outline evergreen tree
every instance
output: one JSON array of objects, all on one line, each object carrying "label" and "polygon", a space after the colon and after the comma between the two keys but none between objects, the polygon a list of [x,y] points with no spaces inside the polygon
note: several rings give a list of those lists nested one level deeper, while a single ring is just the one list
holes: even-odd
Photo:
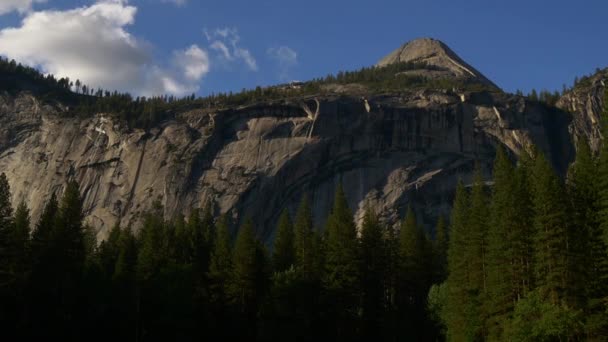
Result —
[{"label": "evergreen tree", "polygon": [[330,299],[330,308],[336,320],[335,328],[338,338],[345,338],[353,333],[352,328],[353,320],[356,316],[358,307],[359,288],[360,280],[357,232],[352,213],[348,205],[342,185],[338,185],[336,192],[333,207],[327,221],[326,259],[323,280],[324,287]]},{"label": "evergreen tree", "polygon": [[534,240],[535,285],[550,303],[554,305],[560,305],[566,300],[570,274],[568,255],[570,253],[569,246],[569,230],[567,218],[567,205],[565,201],[566,196],[560,179],[554,172],[551,165],[543,155],[539,154],[535,158],[533,174]]},{"label": "evergreen tree", "polygon": [[435,229],[435,239],[433,244],[434,266],[433,268],[435,271],[433,282],[436,283],[442,283],[447,276],[447,254],[449,242],[447,227],[444,217],[440,216],[438,219]]},{"label": "evergreen tree", "polygon": [[69,181],[65,189],[58,210],[55,223],[51,232],[51,238],[49,250],[49,261],[53,267],[50,282],[50,286],[55,304],[55,315],[58,321],[53,327],[59,334],[69,332],[75,335],[82,326],[77,325],[78,311],[85,309],[80,306],[85,302],[80,301],[82,294],[82,280],[86,257],[85,234],[83,223],[82,201],[80,195],[78,182],[74,181]]},{"label": "evergreen tree", "polygon": [[503,149],[499,147],[496,154],[493,172],[494,182],[490,212],[490,223],[488,229],[487,267],[487,295],[484,310],[488,316],[488,336],[490,340],[500,340],[502,333],[502,325],[512,312],[514,303],[517,299],[517,292],[518,282],[515,278],[518,265],[516,261],[519,257],[516,252],[514,239],[516,235],[514,223],[517,219],[517,205],[515,195],[515,170]]},{"label": "evergreen tree", "polygon": [[253,229],[253,223],[250,219],[246,219],[245,223],[240,227],[236,241],[233,256],[233,270],[230,278],[229,293],[232,300],[237,306],[242,313],[251,313],[256,293],[256,242]]},{"label": "evergreen tree", "polygon": [[313,239],[313,221],[312,212],[309,204],[308,197],[305,195],[303,196],[296,214],[294,227],[295,233],[294,239],[295,259],[297,268],[305,279],[312,279],[314,276],[313,272],[314,268]]},{"label": "evergreen tree", "polygon": [[427,267],[425,267],[427,255],[425,249],[426,242],[424,233],[418,224],[415,214],[409,206],[404,220],[402,223],[399,236],[399,286],[397,295],[399,299],[398,303],[401,312],[405,314],[409,325],[408,334],[410,339],[423,339],[424,325],[425,304],[430,273]]},{"label": "evergreen tree", "polygon": [[118,223],[118,221],[112,228],[107,238],[100,243],[97,252],[100,265],[103,272],[106,277],[112,277],[114,273],[118,255],[119,245],[119,240],[121,236],[121,229]]},{"label": "evergreen tree", "polygon": [[138,251],[137,264],[137,277],[140,282],[145,282],[151,279],[157,275],[160,269],[166,261],[168,255],[165,228],[165,223],[162,217],[162,207],[158,201],[153,204],[153,209],[144,215],[144,221],[140,233],[140,246]]},{"label": "evergreen tree", "polygon": [[385,277],[387,256],[383,234],[383,230],[378,218],[371,208],[367,208],[364,215],[361,231],[361,241],[360,239],[361,257],[361,282],[363,334],[366,338],[371,338],[380,336],[380,330],[383,319],[386,319],[385,312]]},{"label": "evergreen tree", "polygon": [[8,231],[8,251],[9,273],[12,279],[21,278],[25,277],[26,268],[29,257],[30,225],[30,221],[29,210],[26,204],[22,201],[17,208]]},{"label": "evergreen tree", "polygon": [[56,278],[55,269],[58,265],[55,261],[53,254],[53,249],[52,233],[58,214],[58,202],[55,194],[52,194],[45,206],[34,231],[32,235],[31,248],[31,274],[28,289],[28,296],[29,298],[28,309],[31,322],[29,326],[34,331],[43,336],[49,332],[55,323],[55,319],[48,319],[54,315],[54,307],[56,303],[54,299],[54,289],[48,284],[54,284]]},{"label": "evergreen tree", "polygon": [[58,203],[56,195],[53,193],[46,205],[32,234],[32,242],[33,264],[35,265],[44,260],[44,255],[50,244],[51,233],[55,222],[58,211]]},{"label": "evergreen tree", "polygon": [[136,239],[129,226],[120,230],[120,234],[117,245],[118,245],[116,261],[114,268],[114,272],[111,279],[112,283],[112,297],[113,311],[110,311],[114,317],[120,317],[112,321],[112,326],[117,333],[125,338],[130,337],[134,338],[137,324],[137,301],[136,280],[137,258],[138,252]]},{"label": "evergreen tree", "polygon": [[534,230],[533,226],[534,214],[532,199],[532,175],[533,161],[529,153],[523,152],[520,156],[519,161],[514,173],[513,196],[513,200],[515,211],[512,221],[511,241],[514,255],[516,255],[513,279],[515,292],[513,297],[517,300],[521,300],[531,288],[533,284],[533,251],[532,253]]},{"label": "evergreen tree", "polygon": [[228,291],[229,296],[239,315],[243,319],[242,324],[246,327],[245,336],[252,336],[255,332],[255,319],[258,307],[263,298],[265,286],[265,252],[260,244],[255,240],[253,222],[247,218],[239,230],[234,248],[232,273],[229,278]]},{"label": "evergreen tree", "polygon": [[216,229],[216,235],[211,255],[208,278],[209,276],[212,303],[213,302],[221,305],[226,303],[226,284],[229,279],[233,267],[231,241],[228,223],[228,219],[226,214],[219,219]]},{"label": "evergreen tree", "polygon": [[585,305],[587,333],[595,338],[608,335],[608,308],[605,301],[608,297],[608,250],[604,242],[600,226],[599,213],[600,194],[596,185],[596,166],[590,147],[585,139],[580,139],[577,145],[577,153],[575,162],[570,169],[568,182],[569,188],[569,197],[572,201],[574,226],[576,230],[572,237],[571,246],[576,249],[571,262],[571,268],[576,271],[575,276],[577,282],[573,284],[573,292],[577,297],[579,303]]},{"label": "evergreen tree", "polygon": [[288,211],[284,209],[279,219],[279,221],[273,249],[273,264],[275,272],[282,272],[294,265],[295,259],[294,236],[294,230]]},{"label": "evergreen tree", "polygon": [[467,257],[468,243],[469,238],[468,233],[470,210],[470,202],[468,194],[461,181],[459,182],[456,191],[450,222],[450,236],[448,254],[448,270],[446,307],[444,312],[447,329],[447,336],[448,340],[460,341],[472,340],[475,333],[471,323],[473,316],[472,308],[475,304],[469,289],[470,280],[471,266]]},{"label": "evergreen tree", "polygon": [[518,167],[514,168],[503,149],[498,147],[494,166],[494,181],[488,233],[487,274],[487,294],[484,309],[487,316],[487,324],[489,339],[501,339],[504,324],[513,313],[515,303],[523,298],[530,289],[532,260],[531,253],[532,218],[529,177],[531,164],[530,156],[525,152],[522,153]]},{"label": "evergreen tree", "polygon": [[12,228],[10,234],[10,268],[9,270],[11,277],[15,282],[13,285],[13,293],[16,299],[20,302],[22,308],[24,291],[28,280],[31,266],[30,259],[30,217],[29,210],[24,201],[21,201],[15,212]]}]

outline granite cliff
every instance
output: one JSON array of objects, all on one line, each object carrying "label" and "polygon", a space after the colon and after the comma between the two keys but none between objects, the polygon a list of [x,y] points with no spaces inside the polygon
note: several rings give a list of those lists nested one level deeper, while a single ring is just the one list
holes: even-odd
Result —
[{"label": "granite cliff", "polygon": [[548,155],[563,174],[574,155],[573,141],[582,136],[589,137],[596,149],[600,139],[598,127],[602,98],[608,79],[606,73],[597,73],[585,87],[575,88],[563,96],[554,107],[503,92],[479,72],[464,62],[443,43],[429,39],[412,41],[382,60],[379,66],[397,62],[422,61],[434,67],[411,71],[429,78],[452,78],[480,84],[481,88],[418,88],[387,92],[367,92],[361,87],[350,88],[265,101],[229,108],[190,108],[149,129],[130,128],[110,112],[83,118],[65,116],[66,104],[44,101],[27,91],[11,94],[0,91],[0,172],[6,172],[12,189],[14,205],[23,199],[32,205],[32,217],[37,218],[51,193],[60,193],[71,176],[80,183],[87,221],[97,228],[102,239],[116,222],[137,224],[138,216],[150,207],[155,200],[160,200],[168,218],[212,201],[217,214],[230,212],[237,221],[250,214],[258,221],[258,235],[268,241],[272,238],[276,219],[285,206],[293,212],[304,193],[310,196],[317,225],[321,227],[330,208],[337,183],[342,183],[357,219],[361,219],[365,205],[374,208],[388,224],[396,224],[408,205],[413,207],[425,225],[432,226],[437,216],[448,213],[457,179],[470,182],[475,163],[479,163],[487,180],[497,145],[504,146],[514,157],[534,144]]}]

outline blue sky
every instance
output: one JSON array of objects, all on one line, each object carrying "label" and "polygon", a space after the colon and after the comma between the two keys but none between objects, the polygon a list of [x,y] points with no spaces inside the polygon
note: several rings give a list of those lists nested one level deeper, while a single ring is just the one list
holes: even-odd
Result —
[{"label": "blue sky", "polygon": [[[536,88],[561,89],[562,84],[570,85],[575,77],[593,72],[595,68],[608,66],[608,1],[458,1],[329,1],[309,0],[305,1],[277,0],[260,1],[228,0],[201,1],[187,0],[0,0],[0,53],[58,74],[67,73],[90,84],[147,94],[161,92],[206,94],[272,84],[290,80],[304,80],[343,70],[355,69],[372,64],[408,40],[420,37],[433,37],[443,41],[465,60],[507,91]],[[89,12],[102,13],[102,20],[90,26],[78,20],[90,20]],[[55,30],[55,26],[73,21],[83,25]],[[107,75],[100,75],[92,70],[96,66]],[[97,34],[90,33],[99,26],[105,27]],[[96,43],[104,36],[102,45]],[[101,10],[112,6],[112,11]]]}]

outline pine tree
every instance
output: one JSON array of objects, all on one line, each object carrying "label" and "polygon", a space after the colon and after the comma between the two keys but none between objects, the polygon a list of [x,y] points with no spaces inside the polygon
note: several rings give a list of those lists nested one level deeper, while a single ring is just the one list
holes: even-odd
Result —
[{"label": "pine tree", "polygon": [[54,314],[54,307],[56,304],[53,298],[53,289],[49,284],[55,284],[56,275],[54,270],[57,266],[53,253],[52,233],[58,214],[58,203],[55,194],[52,194],[46,205],[32,234],[31,249],[31,272],[29,293],[30,301],[29,305],[30,317],[33,326],[43,334],[47,333],[53,326],[54,320],[47,319]]},{"label": "pine tree", "polygon": [[590,336],[598,337],[608,335],[608,308],[605,301],[608,297],[608,250],[602,236],[598,211],[599,213],[600,194],[596,185],[596,164],[593,158],[591,150],[586,140],[581,138],[578,142],[576,160],[570,169],[568,182],[569,188],[569,197],[572,201],[574,226],[576,230],[572,236],[571,246],[576,250],[571,261],[571,268],[576,271],[573,292],[578,298],[578,302],[585,305],[587,331]]},{"label": "pine tree", "polygon": [[70,181],[67,185],[62,198],[59,208],[57,220],[52,233],[54,241],[68,264],[72,271],[78,272],[82,267],[86,256],[84,240],[85,231],[84,233],[83,221],[84,217],[82,207],[82,201],[80,195],[78,182],[74,181]]},{"label": "pine tree", "polygon": [[39,250],[48,245],[48,242],[50,238],[52,229],[55,222],[58,211],[58,203],[56,195],[53,193],[48,201],[45,206],[37,224],[35,229],[32,234],[32,246],[34,250]]},{"label": "pine tree", "polygon": [[30,270],[30,217],[29,210],[24,201],[21,201],[15,212],[13,223],[10,233],[10,259],[11,267],[10,272],[12,276],[17,282],[18,292],[22,292]]},{"label": "pine tree", "polygon": [[514,255],[516,255],[513,279],[515,292],[513,297],[517,300],[521,300],[531,288],[533,284],[533,236],[534,231],[533,224],[534,214],[532,200],[532,183],[531,185],[533,161],[531,157],[527,152],[523,152],[520,156],[519,161],[514,173],[513,195],[514,211],[515,213],[512,219],[512,224],[511,241]]},{"label": "pine tree", "polygon": [[115,282],[126,282],[134,279],[137,263],[137,242],[135,237],[132,232],[130,227],[120,230],[120,234],[117,245],[118,245],[117,256],[113,274],[112,277]]},{"label": "pine tree", "polygon": [[410,206],[408,208],[407,213],[402,223],[399,236],[399,249],[400,269],[402,292],[400,296],[403,302],[402,305],[409,306],[415,305],[419,297],[418,295],[422,286],[421,280],[424,253],[423,249],[424,235],[417,222],[416,216]]},{"label": "pine tree", "polygon": [[336,192],[333,207],[327,221],[326,259],[323,280],[324,287],[331,299],[332,307],[336,320],[336,330],[338,338],[343,338],[352,332],[352,321],[356,315],[358,307],[359,288],[360,280],[357,232],[352,213],[348,205],[342,185],[338,185]]},{"label": "pine tree", "polygon": [[533,196],[534,218],[534,249],[535,285],[540,291],[541,295],[545,296],[553,305],[559,305],[566,300],[570,273],[568,255],[570,251],[568,247],[569,231],[567,219],[567,206],[565,202],[566,197],[560,180],[547,160],[543,155],[539,154],[535,158],[533,169]]},{"label": "pine tree", "polygon": [[434,266],[433,265],[434,273],[434,277],[433,282],[437,284],[442,282],[446,279],[447,275],[447,254],[449,242],[447,227],[445,220],[443,216],[439,216],[435,229],[435,239],[433,244]]},{"label": "pine tree", "polygon": [[265,251],[262,245],[257,242],[254,233],[253,221],[247,218],[240,228],[235,244],[233,256],[233,266],[228,285],[228,295],[240,316],[244,320],[242,324],[246,327],[245,332],[245,336],[252,336],[255,332],[256,313],[258,312],[258,307],[262,301],[266,285],[265,283],[266,271],[265,267],[266,255]]},{"label": "pine tree", "polygon": [[308,197],[305,195],[303,196],[296,214],[294,228],[294,234],[295,261],[298,270],[306,280],[314,278],[314,271],[313,236],[313,221],[312,212],[309,204]]},{"label": "pine tree", "polygon": [[423,330],[425,301],[426,301],[427,287],[429,280],[428,268],[426,266],[426,244],[425,235],[418,223],[415,215],[411,207],[408,207],[407,213],[402,223],[399,236],[399,248],[398,252],[399,262],[399,274],[398,278],[399,284],[398,293],[398,303],[400,310],[405,316],[409,325],[408,334],[409,339],[421,339]]},{"label": "pine tree", "polygon": [[75,333],[82,327],[75,324],[76,314],[81,308],[79,298],[82,288],[83,273],[86,259],[85,233],[83,222],[82,200],[80,196],[79,187],[77,181],[69,181],[65,189],[59,207],[55,223],[51,232],[50,260],[53,267],[51,286],[57,305],[55,315],[60,319],[55,328]]},{"label": "pine tree", "polygon": [[361,283],[363,331],[364,336],[370,338],[379,336],[382,321],[385,317],[385,283],[384,283],[386,268],[387,256],[385,243],[383,237],[383,230],[378,218],[371,208],[367,208],[364,215],[361,231],[361,237],[360,242],[361,254]]},{"label": "pine tree", "polygon": [[138,296],[136,282],[137,258],[138,253],[137,246],[137,241],[132,232],[130,226],[120,230],[120,236],[118,240],[118,248],[116,262],[111,280],[112,282],[112,301],[115,311],[109,311],[121,319],[113,320],[113,328],[121,337],[133,336],[134,329],[137,325],[137,304]]},{"label": "pine tree", "polygon": [[294,235],[294,230],[288,211],[284,209],[279,219],[279,220],[273,251],[273,265],[275,272],[281,272],[286,270],[294,264],[295,260]]},{"label": "pine tree", "polygon": [[211,298],[212,302],[219,304],[226,304],[226,284],[229,279],[233,267],[231,241],[228,223],[228,219],[226,214],[219,219],[216,229],[216,234],[210,260],[209,275]]},{"label": "pine tree", "polygon": [[[9,282],[7,290],[8,298],[2,298],[0,306],[0,322],[18,328],[22,327],[26,316],[27,311],[26,306],[28,294],[28,282],[30,275],[30,256],[29,251],[30,243],[30,223],[29,210],[22,200],[17,208],[8,232],[8,253],[7,257]],[[3,316],[5,308],[12,312],[7,319]],[[14,332],[18,334],[24,334],[18,330]]]},{"label": "pine tree", "polygon": [[475,304],[469,289],[471,269],[467,254],[469,237],[468,234],[470,210],[470,204],[469,195],[460,181],[456,190],[453,208],[451,213],[450,228],[450,236],[448,254],[448,261],[447,296],[444,320],[448,329],[447,334],[448,340],[461,341],[472,340],[474,333],[472,333],[471,323],[473,314],[471,309]]},{"label": "pine tree", "polygon": [[101,268],[104,273],[107,277],[111,277],[114,273],[118,255],[119,245],[119,240],[121,236],[121,229],[118,222],[112,227],[107,238],[99,244],[98,251],[98,257]]},{"label": "pine tree", "polygon": [[245,223],[240,227],[235,244],[233,256],[233,269],[230,279],[229,290],[229,294],[232,300],[242,313],[251,312],[256,293],[256,243],[253,228],[253,223],[250,219],[246,219]]},{"label": "pine tree", "polygon": [[514,223],[517,218],[515,195],[515,185],[514,168],[503,149],[499,147],[496,154],[493,172],[494,182],[490,212],[490,223],[488,228],[487,269],[487,296],[484,305],[484,310],[488,316],[488,334],[490,340],[500,340],[502,333],[502,325],[512,312],[514,304],[517,299],[517,292],[518,282],[515,277],[518,265],[516,261],[519,257],[516,253],[514,237],[516,237]]}]

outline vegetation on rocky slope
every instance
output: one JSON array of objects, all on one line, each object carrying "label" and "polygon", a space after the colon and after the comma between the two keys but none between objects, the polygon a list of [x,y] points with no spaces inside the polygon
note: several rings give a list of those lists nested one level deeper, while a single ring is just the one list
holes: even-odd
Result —
[{"label": "vegetation on rocky slope", "polygon": [[401,62],[381,67],[368,67],[355,71],[342,72],[306,82],[300,82],[268,87],[258,87],[249,90],[245,89],[237,93],[214,93],[205,97],[197,97],[193,94],[182,98],[172,96],[134,97],[130,94],[99,89],[83,84],[78,80],[74,82],[67,78],[56,79],[53,75],[44,75],[35,69],[0,58],[0,79],[3,85],[0,89],[12,93],[23,91],[30,91],[45,101],[60,102],[69,107],[64,115],[86,117],[100,113],[108,113],[116,115],[133,127],[144,128],[153,126],[165,120],[175,118],[176,114],[188,109],[195,108],[219,109],[247,105],[265,101],[317,95],[330,95],[327,85],[344,85],[355,84],[364,87],[366,94],[389,92],[398,92],[419,89],[497,90],[474,81],[455,78],[434,79],[419,75],[408,75],[405,71],[422,70],[432,71],[441,69],[422,63]]}]

